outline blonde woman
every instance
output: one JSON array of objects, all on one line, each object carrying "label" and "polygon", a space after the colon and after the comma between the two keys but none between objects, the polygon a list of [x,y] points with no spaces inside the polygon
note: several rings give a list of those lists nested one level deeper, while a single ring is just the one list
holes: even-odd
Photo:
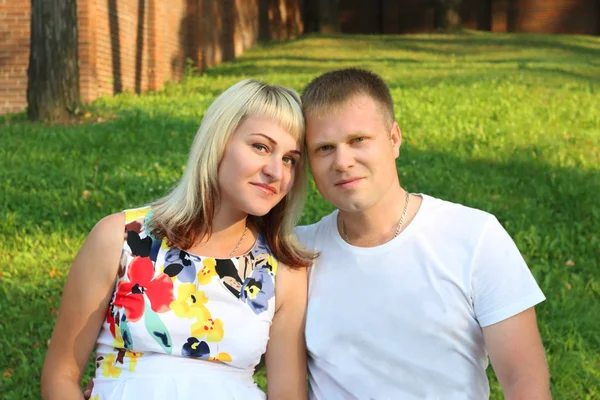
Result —
[{"label": "blonde woman", "polygon": [[193,143],[183,178],[169,194],[146,207],[106,216],[94,227],[73,263],[65,287],[58,317],[42,372],[42,394],[44,399],[83,399],[80,383],[87,362],[96,344],[96,367],[92,399],[264,399],[265,395],[253,382],[253,371],[265,351],[269,397],[279,399],[306,399],[306,366],[303,330],[307,287],[304,269],[314,256],[300,248],[293,235],[293,229],[302,209],[307,178],[303,143],[305,127],[298,95],[292,89],[246,80],[236,84],[220,95],[208,109]]}]

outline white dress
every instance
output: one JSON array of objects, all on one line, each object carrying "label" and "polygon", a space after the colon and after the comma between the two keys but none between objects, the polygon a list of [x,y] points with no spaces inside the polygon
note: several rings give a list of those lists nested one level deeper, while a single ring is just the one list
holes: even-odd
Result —
[{"label": "white dress", "polygon": [[274,288],[277,265],[262,236],[258,238],[252,250],[246,254],[232,259],[218,259],[194,255],[168,245],[166,240],[155,240],[145,229],[151,211],[149,207],[126,211],[125,235],[120,267],[108,312],[97,341],[96,354],[98,358],[91,400],[126,399],[212,399],[266,399],[265,394],[253,382],[253,371],[266,349],[274,308]]}]

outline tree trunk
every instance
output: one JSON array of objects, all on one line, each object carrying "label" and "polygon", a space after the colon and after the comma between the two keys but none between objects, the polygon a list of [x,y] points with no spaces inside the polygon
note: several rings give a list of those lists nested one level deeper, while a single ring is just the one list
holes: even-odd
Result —
[{"label": "tree trunk", "polygon": [[336,33],[340,32],[339,15],[339,0],[322,0],[317,4],[319,4],[320,30],[321,33]]},{"label": "tree trunk", "polygon": [[27,93],[28,107],[28,116],[30,120],[56,122],[67,121],[80,105],[78,54],[77,17],[76,0],[31,0],[31,38]]},{"label": "tree trunk", "polygon": [[434,18],[434,22],[436,29],[447,30],[457,29],[461,27],[460,8],[462,0],[436,0],[435,5]]},{"label": "tree trunk", "polygon": [[518,18],[518,0],[508,0],[507,15],[507,32],[517,32]]},{"label": "tree trunk", "polygon": [[317,0],[304,0],[303,5],[303,15],[304,29],[304,33],[316,33],[320,31],[320,26],[319,19],[320,21],[319,12],[319,6]]},{"label": "tree trunk", "polygon": [[478,14],[478,30],[488,31],[492,31],[492,0],[481,0],[479,7]]}]

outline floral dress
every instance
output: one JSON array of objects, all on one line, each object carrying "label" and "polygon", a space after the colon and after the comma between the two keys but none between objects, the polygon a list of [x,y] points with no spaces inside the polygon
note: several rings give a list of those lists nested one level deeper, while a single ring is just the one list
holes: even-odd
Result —
[{"label": "floral dress", "polygon": [[263,237],[259,236],[251,251],[244,255],[229,259],[219,259],[195,255],[168,245],[166,240],[155,240],[145,228],[152,210],[147,207],[126,211],[125,237],[116,283],[106,318],[97,341],[96,354],[96,370],[91,400],[122,399],[265,399],[265,395],[253,382],[253,372],[266,348],[271,323],[274,313],[274,290],[277,262],[270,252]]}]

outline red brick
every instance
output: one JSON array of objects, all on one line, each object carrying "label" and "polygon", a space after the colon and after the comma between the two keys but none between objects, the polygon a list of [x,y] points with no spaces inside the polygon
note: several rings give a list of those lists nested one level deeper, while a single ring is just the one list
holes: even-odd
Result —
[{"label": "red brick", "polygon": [[[258,39],[258,0],[233,0],[237,20],[246,22],[244,26],[227,26],[233,22],[227,15],[223,15],[221,0],[204,0],[205,9],[195,10],[188,7],[189,0],[173,0],[168,3],[146,0],[143,35],[143,42],[140,76],[136,78],[138,31],[137,27],[139,0],[121,0],[117,2],[118,8],[119,36],[111,31],[111,17],[105,0],[78,0],[78,24],[80,43],[80,88],[82,97],[86,100],[92,100],[99,95],[113,94],[113,44],[111,38],[117,38],[120,45],[120,79],[123,90],[136,90],[136,81],[142,90],[159,89],[166,80],[175,81],[182,77],[185,65],[186,46],[197,48],[212,46],[205,38],[210,34],[210,40],[218,42],[211,59],[204,62],[209,65],[236,55],[255,44]],[[0,43],[0,53],[9,67],[0,70],[0,87],[4,87],[2,97],[11,96],[11,104],[0,105],[0,114],[22,109],[26,105],[25,97],[30,29],[30,0],[0,0],[0,15],[6,39]],[[286,7],[287,13],[280,21],[271,21],[271,37],[276,38],[290,38],[294,31],[301,33],[300,8],[302,0],[272,0],[271,7]],[[226,39],[234,42],[226,52]],[[221,32],[233,32],[233,36],[227,38]],[[7,48],[13,49],[8,57],[4,55]],[[196,25],[191,23],[186,27],[183,21],[195,21]],[[224,20],[225,25],[219,27],[214,24]],[[202,67],[202,60],[198,60],[198,65]]]}]

